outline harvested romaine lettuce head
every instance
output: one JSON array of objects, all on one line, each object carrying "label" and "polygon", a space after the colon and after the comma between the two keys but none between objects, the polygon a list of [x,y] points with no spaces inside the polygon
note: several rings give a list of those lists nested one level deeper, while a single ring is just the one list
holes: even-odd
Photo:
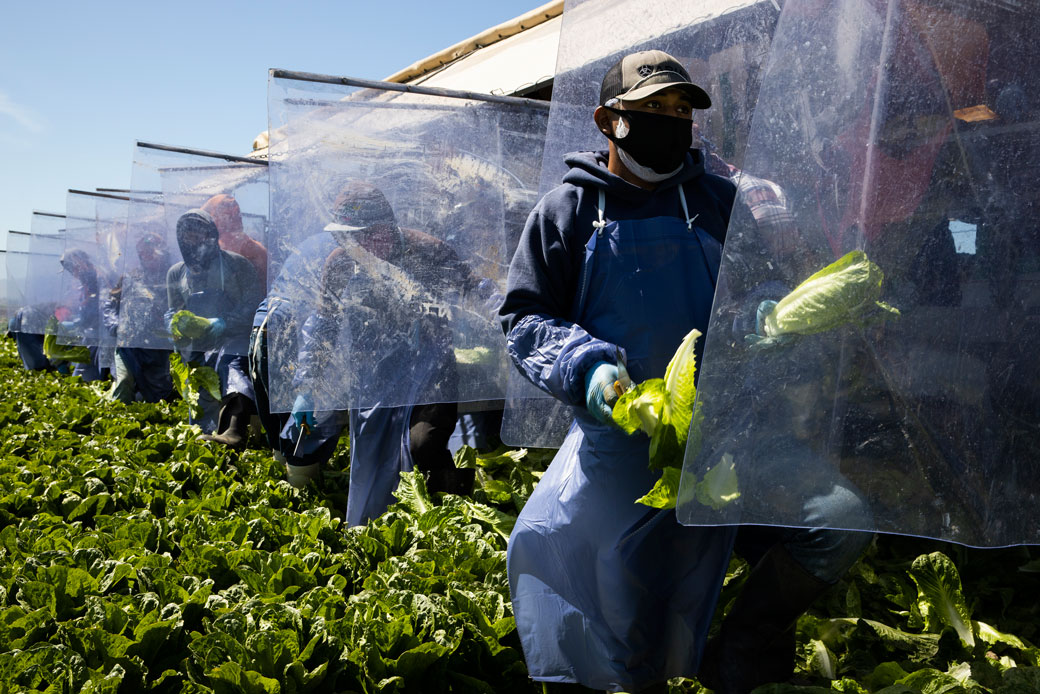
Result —
[{"label": "harvested romaine lettuce head", "polygon": [[862,250],[854,250],[809,277],[783,298],[764,319],[764,335],[769,338],[794,334],[807,335],[823,332],[847,323],[863,319],[869,313],[879,309],[888,315],[900,315],[898,310],[878,300],[880,296],[884,273]]},{"label": "harvested romaine lettuce head", "polygon": [[87,346],[65,345],[58,344],[56,334],[58,327],[58,319],[52,316],[48,321],[44,329],[43,350],[46,357],[53,361],[65,361],[77,363],[88,363],[92,360]]},{"label": "harvested romaine lettuce head", "polygon": [[695,377],[696,368],[695,345],[701,333],[695,329],[687,334],[667,367],[664,378],[649,379],[634,386],[620,397],[613,410],[613,417],[616,424],[629,434],[642,431],[651,437],[649,463],[651,468],[663,469],[664,473],[651,492],[638,501],[657,508],[674,507],[679,483],[679,470],[683,463],[696,394]]},{"label": "harvested romaine lettuce head", "polygon": [[171,333],[176,340],[194,340],[203,336],[210,324],[208,319],[200,317],[188,310],[181,310],[174,314],[171,321]]},{"label": "harvested romaine lettuce head", "polygon": [[619,398],[613,409],[613,420],[630,435],[639,429],[651,437],[650,465],[653,469],[681,465],[696,393],[695,382],[696,362],[694,348],[701,333],[695,329],[688,333],[667,367],[664,378],[649,379],[632,387]]}]

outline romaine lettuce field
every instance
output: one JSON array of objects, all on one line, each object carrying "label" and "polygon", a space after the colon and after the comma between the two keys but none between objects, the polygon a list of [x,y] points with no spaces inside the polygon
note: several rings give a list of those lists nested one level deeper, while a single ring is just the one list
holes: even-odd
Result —
[{"label": "romaine lettuce field", "polygon": [[[397,506],[365,528],[346,529],[342,523],[347,485],[345,445],[338,453],[320,486],[299,492],[282,481],[282,472],[267,452],[257,448],[236,455],[217,445],[197,443],[183,403],[126,406],[103,399],[104,385],[84,385],[79,379],[22,370],[9,340],[0,345],[0,426],[0,692],[359,692],[541,692],[527,677],[511,614],[505,568],[505,546],[512,523],[549,459],[548,452],[502,451],[484,458],[465,448],[458,456],[462,464],[479,468],[475,498],[431,498],[418,477],[403,478]],[[880,537],[862,561],[799,621],[798,685],[771,685],[762,692],[1040,692],[1039,605],[1040,553],[1030,548],[982,551],[905,538]],[[725,606],[738,589],[747,567],[734,559],[721,603]],[[693,680],[675,680],[675,692],[701,690]]]}]

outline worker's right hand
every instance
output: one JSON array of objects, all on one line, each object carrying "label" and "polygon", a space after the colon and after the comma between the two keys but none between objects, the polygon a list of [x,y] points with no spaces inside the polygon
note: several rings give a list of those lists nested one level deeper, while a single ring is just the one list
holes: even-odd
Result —
[{"label": "worker's right hand", "polygon": [[297,396],[291,411],[291,416],[298,428],[302,429],[305,424],[312,429],[315,425],[314,408],[312,397],[308,394],[304,393]]},{"label": "worker's right hand", "polygon": [[590,414],[598,421],[603,424],[613,424],[612,408],[617,399],[617,394],[613,387],[618,378],[618,370],[617,365],[601,361],[596,363],[585,373],[585,390],[586,406]]}]

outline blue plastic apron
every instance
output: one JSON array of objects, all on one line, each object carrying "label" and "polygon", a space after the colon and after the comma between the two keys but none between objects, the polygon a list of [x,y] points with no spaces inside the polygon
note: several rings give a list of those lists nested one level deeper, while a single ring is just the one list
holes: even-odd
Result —
[{"label": "blue plastic apron", "polygon": [[393,494],[399,482],[401,472],[413,470],[413,464],[410,452],[409,425],[413,406],[391,407],[376,407],[365,410],[350,410],[351,448],[350,452],[351,464],[346,521],[348,526],[361,525],[384,513],[389,505],[395,501]]},{"label": "blue plastic apron", "polygon": [[[731,528],[681,527],[672,510],[653,510],[634,501],[653,486],[659,474],[648,469],[649,438],[639,433],[630,437],[617,428],[597,423],[581,408],[565,442],[520,515],[508,545],[508,572],[516,622],[531,677],[541,681],[576,682],[595,689],[637,690],[672,677],[695,675],[728,562],[735,531]],[[604,199],[600,192],[600,221],[586,248],[581,286],[575,312],[576,322],[595,337],[624,348],[633,380],[662,376],[673,353],[690,328],[706,331],[721,254],[720,243],[692,222],[673,217],[604,222]]]}]

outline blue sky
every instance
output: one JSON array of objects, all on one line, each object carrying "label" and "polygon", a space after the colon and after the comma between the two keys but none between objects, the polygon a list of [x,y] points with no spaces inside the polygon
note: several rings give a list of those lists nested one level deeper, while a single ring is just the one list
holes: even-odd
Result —
[{"label": "blue sky", "polygon": [[543,4],[540,0],[359,1],[237,2],[182,0],[175,2],[5,2],[0,34],[0,239],[7,229],[28,230],[32,209],[64,212],[66,188],[129,187],[133,142],[140,140],[233,153],[247,154],[255,135],[267,127],[267,70],[272,67],[379,80],[437,51]]}]

